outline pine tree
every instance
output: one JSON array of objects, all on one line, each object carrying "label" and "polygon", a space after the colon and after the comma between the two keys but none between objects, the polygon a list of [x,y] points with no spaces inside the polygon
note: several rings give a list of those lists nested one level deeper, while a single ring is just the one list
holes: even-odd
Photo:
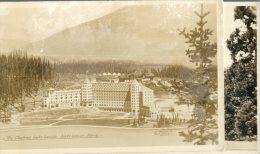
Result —
[{"label": "pine tree", "polygon": [[31,97],[33,94],[34,96],[42,85],[43,87],[45,81],[51,78],[52,69],[49,63],[45,61],[40,58],[32,57],[34,56],[29,56],[21,51],[17,51],[6,55],[0,55],[0,112],[6,112],[10,113],[10,111],[14,111],[23,112],[25,111],[26,102],[24,102],[24,97]]},{"label": "pine tree", "polygon": [[217,128],[216,119],[217,102],[210,99],[210,95],[214,92],[216,92],[216,83],[213,79],[212,72],[212,58],[216,57],[217,50],[216,43],[211,43],[209,40],[210,36],[213,35],[213,31],[205,27],[207,21],[205,21],[205,17],[211,13],[209,12],[204,13],[203,6],[201,4],[201,12],[199,13],[195,11],[195,13],[199,18],[199,20],[196,27],[188,32],[186,32],[186,28],[179,30],[180,34],[185,37],[190,48],[186,50],[186,55],[190,58],[190,62],[194,63],[196,65],[194,80],[188,84],[185,85],[188,92],[188,96],[179,94],[184,100],[182,102],[188,105],[193,103],[194,107],[193,116],[195,117],[189,121],[189,132],[180,132],[180,135],[185,137],[184,141],[191,142],[198,145],[203,145],[207,143],[207,141],[212,141],[212,143],[217,143]]},{"label": "pine tree", "polygon": [[227,47],[231,52],[231,57],[233,61],[232,65],[225,71],[225,136],[226,140],[256,140],[257,130],[257,97],[256,93],[257,81],[257,67],[256,63],[257,45],[256,14],[256,8],[251,6],[239,6],[234,8],[234,16],[235,20],[240,20],[244,23],[244,27],[240,28],[236,28],[227,41]]}]

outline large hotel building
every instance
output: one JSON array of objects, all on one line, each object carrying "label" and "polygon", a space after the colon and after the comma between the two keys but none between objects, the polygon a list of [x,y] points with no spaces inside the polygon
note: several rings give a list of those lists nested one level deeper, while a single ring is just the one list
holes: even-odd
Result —
[{"label": "large hotel building", "polygon": [[117,83],[107,82],[101,82],[89,81],[88,79],[82,84],[80,89],[70,90],[65,90],[55,91],[54,89],[50,89],[46,95],[43,100],[43,106],[50,109],[57,108],[66,108],[90,106],[96,107],[108,111],[114,111],[129,112],[134,115],[142,114],[148,116],[153,116],[158,114],[155,108],[153,90],[150,89],[144,86],[140,83],[135,80],[132,80],[128,82],[121,82]]}]

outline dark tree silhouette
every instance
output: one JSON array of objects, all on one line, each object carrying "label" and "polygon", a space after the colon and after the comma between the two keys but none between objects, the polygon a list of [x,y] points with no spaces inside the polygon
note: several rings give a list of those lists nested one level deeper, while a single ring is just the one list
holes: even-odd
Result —
[{"label": "dark tree silhouette", "polygon": [[225,71],[225,136],[226,140],[256,140],[257,130],[257,93],[256,89],[257,85],[257,67],[256,62],[257,46],[256,13],[256,8],[251,6],[239,6],[234,8],[234,16],[235,20],[240,20],[246,25],[242,28],[236,28],[227,41],[227,47],[231,52],[231,57],[233,61],[232,65]]},{"label": "dark tree silhouette", "polygon": [[193,116],[194,118],[188,121],[190,123],[188,132],[180,132],[180,135],[185,137],[184,141],[191,142],[198,145],[203,145],[210,141],[214,144],[217,143],[217,128],[216,119],[217,101],[210,99],[211,94],[217,91],[216,81],[214,75],[216,75],[212,69],[212,58],[214,58],[217,52],[217,47],[216,43],[210,43],[209,38],[213,33],[213,31],[205,27],[206,22],[205,17],[211,13],[209,12],[203,13],[203,5],[201,5],[201,13],[195,12],[195,14],[200,18],[196,25],[198,26],[188,32],[187,33],[185,27],[183,30],[179,30],[180,34],[185,37],[190,48],[186,50],[186,55],[191,59],[189,60],[197,66],[194,72],[194,78],[192,82],[185,84],[185,88],[187,93],[180,93],[179,96],[182,100],[181,102],[185,104],[194,104],[194,109]]},{"label": "dark tree silhouette", "polygon": [[50,63],[46,60],[38,57],[29,56],[25,53],[21,51],[17,51],[7,55],[0,55],[0,114],[4,112],[9,113],[15,111],[24,112],[26,105],[24,101],[24,98],[32,95],[36,93],[40,87],[44,85],[45,81],[50,80],[52,73],[52,67]]},{"label": "dark tree silhouette", "polygon": [[181,65],[172,65],[170,66],[166,66],[159,69],[152,69],[151,72],[154,73],[155,76],[162,77],[166,77],[175,78],[184,79],[188,80],[193,78],[193,74],[194,74],[192,69]]},{"label": "dark tree silhouette", "polygon": [[95,61],[80,60],[82,61],[71,61],[59,63],[57,62],[54,63],[54,72],[59,73],[67,73],[80,74],[84,74],[87,72],[91,74],[98,73],[124,73],[129,74],[127,73],[132,73],[138,70],[144,73],[150,72],[154,74],[155,76],[160,77],[180,78],[183,79],[191,79],[193,75],[193,70],[190,68],[180,65],[168,65],[152,64],[140,63],[129,61],[117,61],[113,60],[101,61],[93,62]]}]

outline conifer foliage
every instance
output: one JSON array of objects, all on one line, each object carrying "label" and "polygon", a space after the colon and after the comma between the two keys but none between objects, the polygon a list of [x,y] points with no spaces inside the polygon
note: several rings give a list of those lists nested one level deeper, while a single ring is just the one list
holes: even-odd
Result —
[{"label": "conifer foliage", "polygon": [[193,30],[186,32],[186,28],[179,30],[180,34],[186,38],[186,43],[189,44],[189,49],[186,50],[186,55],[191,59],[189,60],[197,66],[194,72],[194,80],[190,84],[186,85],[186,92],[180,92],[179,96],[184,104],[190,104],[194,105],[193,118],[192,120],[188,121],[190,123],[188,132],[180,132],[180,135],[184,137],[184,141],[188,142],[192,142],[197,145],[203,145],[209,142],[213,144],[217,144],[217,124],[216,119],[217,101],[212,99],[211,97],[217,90],[217,86],[216,77],[212,77],[213,72],[211,70],[212,64],[212,60],[216,55],[217,51],[217,47],[216,43],[210,43],[210,36],[213,35],[213,31],[206,27],[207,21],[205,21],[205,17],[211,13],[209,12],[204,13],[203,5],[201,5],[201,13],[195,12],[195,13],[199,18],[197,25]]},{"label": "conifer foliage", "polygon": [[237,27],[233,33],[232,32],[229,38],[226,42],[227,48],[230,50],[233,63],[225,72],[225,136],[226,140],[256,140],[257,136],[257,93],[256,89],[257,85],[257,68],[256,61],[257,47],[256,12],[256,8],[251,6],[239,6],[234,9],[234,19],[242,21],[245,27],[238,28]]},{"label": "conifer foliage", "polygon": [[[51,78],[52,70],[52,66],[48,61],[38,57],[29,56],[25,53],[21,51],[17,51],[9,54],[4,54],[0,55],[0,113],[4,113],[8,112],[9,113],[13,111],[16,112],[24,112],[26,104],[24,102],[24,98],[33,94],[37,92],[41,86],[43,86],[44,82]],[[6,120],[0,119],[0,120],[4,121]]]}]

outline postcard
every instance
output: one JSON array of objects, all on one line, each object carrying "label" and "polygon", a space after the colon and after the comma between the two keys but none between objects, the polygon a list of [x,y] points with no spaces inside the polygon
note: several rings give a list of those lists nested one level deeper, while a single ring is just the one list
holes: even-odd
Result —
[{"label": "postcard", "polygon": [[[224,134],[224,73],[222,57],[221,3],[217,1],[76,1],[72,2],[0,2],[0,9],[0,120],[0,150],[36,149],[67,149],[76,148],[100,151],[119,151],[123,152],[146,151],[176,151],[223,150],[224,144]],[[247,137],[251,140],[256,140],[256,129],[252,129],[249,135],[240,134],[240,139]],[[256,74],[242,74],[248,76],[247,80],[251,80]],[[247,125],[254,125],[254,115],[250,115],[252,123]],[[254,7],[248,7],[250,13],[254,13]]]}]

